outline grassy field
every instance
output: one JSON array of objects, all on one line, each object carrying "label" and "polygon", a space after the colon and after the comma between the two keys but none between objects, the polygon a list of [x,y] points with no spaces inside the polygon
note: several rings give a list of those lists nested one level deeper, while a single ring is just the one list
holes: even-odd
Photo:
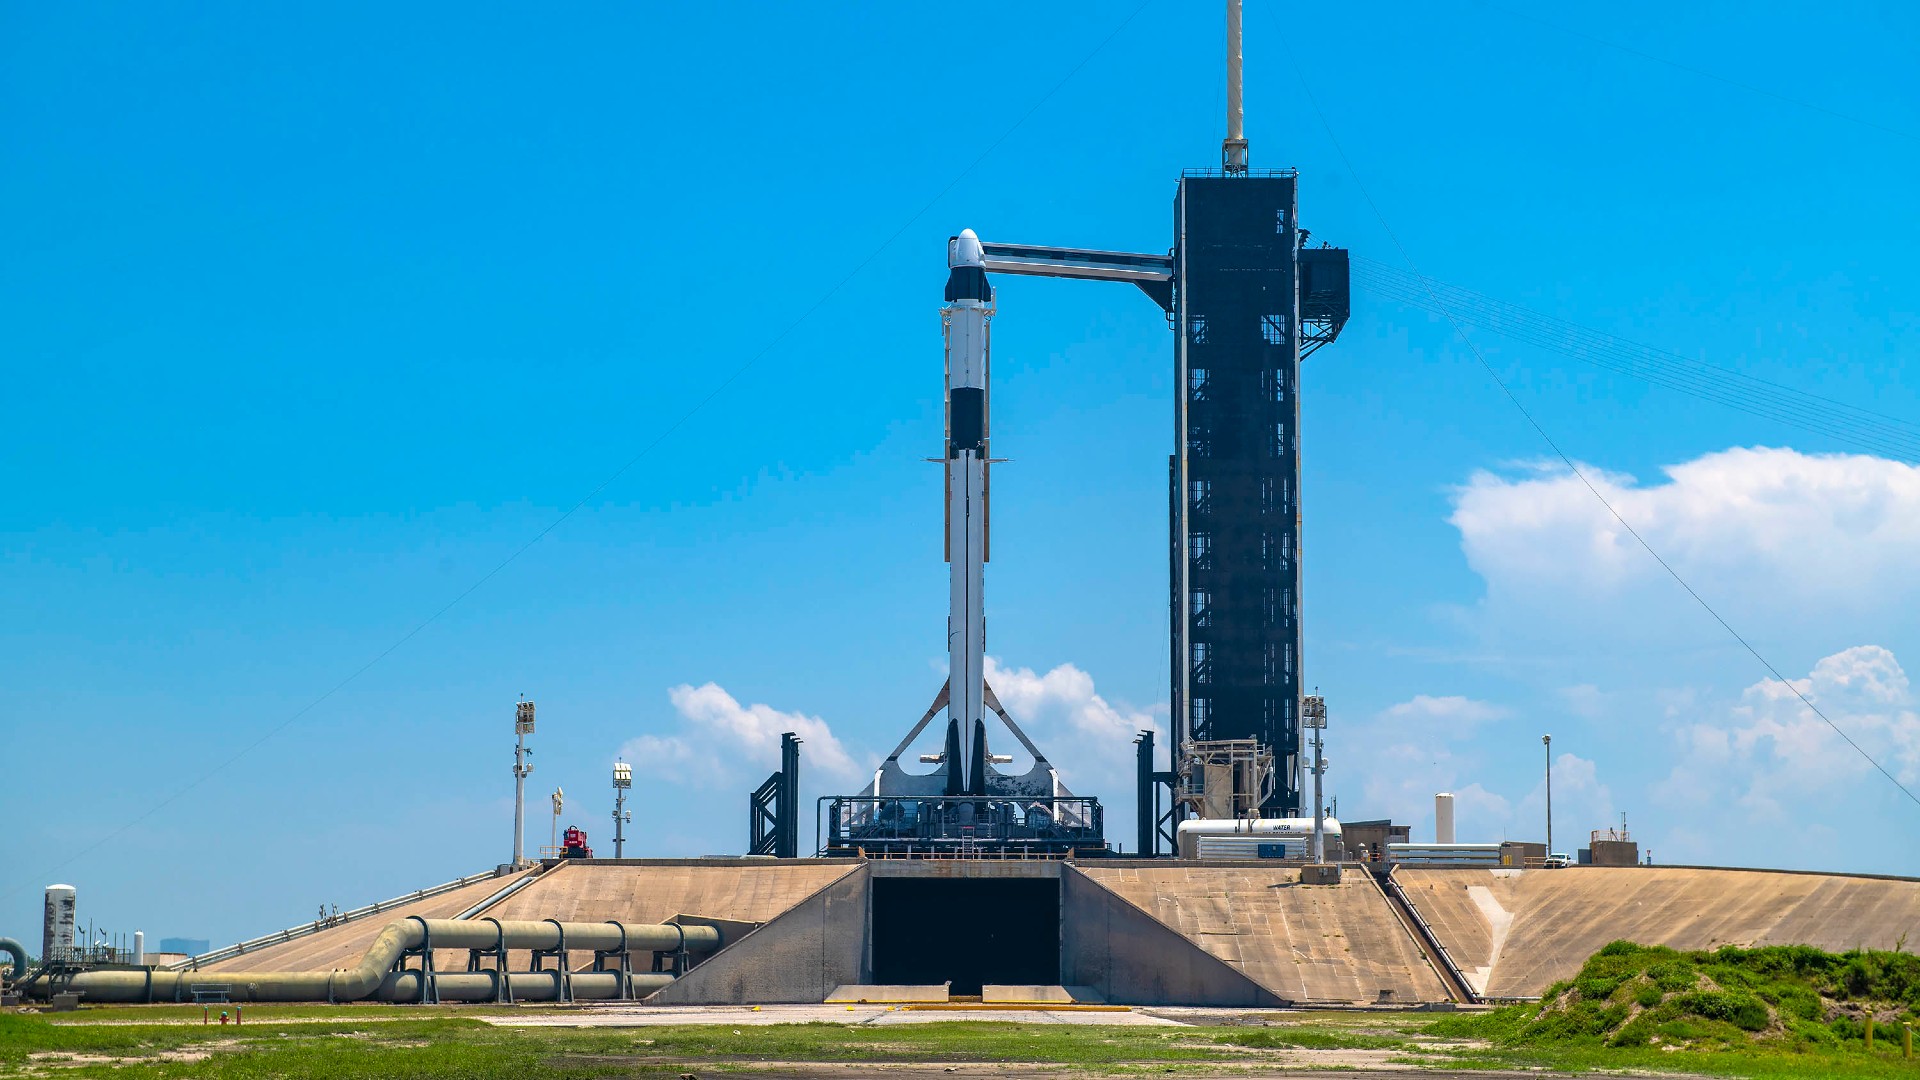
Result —
[{"label": "grassy field", "polygon": [[372,1006],[338,1008],[262,1006],[244,1027],[202,1026],[195,1007],[102,1008],[55,1016],[0,1015],[0,1075],[71,1077],[107,1076],[453,1078],[635,1078],[717,1074],[842,1075],[836,1063],[913,1064],[993,1076],[1266,1073],[1302,1068],[1350,1069],[1416,1062],[1438,1068],[1666,1072],[1755,1077],[1920,1077],[1920,1063],[1901,1060],[1897,1040],[1869,1056],[1859,1043],[1676,1050],[1610,1046],[1591,1040],[1516,1041],[1499,1035],[1513,1024],[1512,1014],[1266,1013],[1239,1018],[1233,1025],[1188,1027],[1080,1026],[955,1021],[915,1025],[794,1024],[734,1029],[721,1025],[635,1028],[506,1028],[487,1025],[472,1011]]}]

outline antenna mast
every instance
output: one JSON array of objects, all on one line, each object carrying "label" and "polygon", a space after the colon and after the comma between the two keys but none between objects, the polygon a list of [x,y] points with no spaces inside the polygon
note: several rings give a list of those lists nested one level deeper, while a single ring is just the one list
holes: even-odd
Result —
[{"label": "antenna mast", "polygon": [[1242,91],[1242,51],[1241,0],[1227,0],[1227,136],[1223,142],[1223,170],[1230,175],[1245,175],[1248,170],[1248,144],[1244,134],[1243,96]]}]

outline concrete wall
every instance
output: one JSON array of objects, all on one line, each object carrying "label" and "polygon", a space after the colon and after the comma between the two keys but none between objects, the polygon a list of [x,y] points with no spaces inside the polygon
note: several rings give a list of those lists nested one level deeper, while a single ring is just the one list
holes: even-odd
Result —
[{"label": "concrete wall", "polygon": [[1061,967],[1063,984],[1092,987],[1112,1003],[1148,1005],[1182,1004],[1239,1007],[1272,1007],[1288,1004],[1221,960],[1207,953],[1177,932],[1070,866],[1061,874]]},{"label": "concrete wall", "polygon": [[652,1004],[759,1004],[823,1002],[837,986],[866,982],[866,944],[869,896],[869,870],[861,864],[709,959],[649,999]]}]

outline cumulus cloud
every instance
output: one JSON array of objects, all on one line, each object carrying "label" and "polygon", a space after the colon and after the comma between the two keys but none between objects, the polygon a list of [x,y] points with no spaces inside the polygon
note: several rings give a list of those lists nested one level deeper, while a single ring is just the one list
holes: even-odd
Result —
[{"label": "cumulus cloud", "polygon": [[[986,666],[987,680],[1010,715],[1028,733],[1073,790],[1099,795],[1108,803],[1130,805],[1134,776],[1134,736],[1140,730],[1152,730],[1163,747],[1167,741],[1167,706],[1158,705],[1143,709],[1113,704],[1097,692],[1092,676],[1071,663],[1061,664],[1040,675],[1032,669],[1007,665],[989,656]],[[996,739],[995,752],[1003,751]]]},{"label": "cumulus cloud", "polygon": [[1481,723],[1507,715],[1507,710],[1483,701],[1479,701],[1456,695],[1440,697],[1420,694],[1408,701],[1392,705],[1381,713],[1382,719],[1407,724],[1429,723],[1453,729],[1456,734]]},{"label": "cumulus cloud", "polygon": [[822,717],[783,711],[764,704],[743,705],[715,682],[697,686],[682,683],[668,692],[680,720],[679,730],[666,735],[645,734],[627,743],[621,751],[639,770],[675,782],[710,783],[742,772],[755,773],[778,769],[780,735],[795,731],[805,744],[804,755],[808,767],[828,777],[850,782],[865,773]]},{"label": "cumulus cloud", "polygon": [[[1631,476],[1582,465],[1587,478],[1637,531],[1691,583],[1710,593],[1782,609],[1816,603],[1821,611],[1856,610],[1905,603],[1920,593],[1920,576],[1911,572],[1912,553],[1920,542],[1920,467],[1858,454],[1804,454],[1791,449],[1755,447],[1721,450],[1663,469],[1664,482],[1643,485]],[[1558,605],[1573,601],[1592,604],[1629,597],[1637,586],[1666,576],[1578,478],[1558,467],[1534,466],[1515,476],[1479,471],[1455,493],[1451,523],[1458,529],[1468,563],[1486,582],[1488,602]]]},{"label": "cumulus cloud", "polygon": [[1749,686],[1734,705],[1704,718],[1676,715],[1673,731],[1678,747],[1677,763],[1658,792],[1663,803],[1698,814],[1721,815],[1731,809],[1745,819],[1793,829],[1797,814],[1810,804],[1828,805],[1864,785],[1875,790],[1887,784],[1872,765],[1800,699],[1802,694],[1906,786],[1920,785],[1920,717],[1907,675],[1890,649],[1863,644],[1820,659],[1808,675],[1789,684],[1770,678]]}]

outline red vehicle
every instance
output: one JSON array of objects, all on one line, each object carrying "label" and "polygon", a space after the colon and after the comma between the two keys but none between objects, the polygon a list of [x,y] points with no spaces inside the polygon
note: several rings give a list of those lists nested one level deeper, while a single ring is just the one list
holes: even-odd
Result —
[{"label": "red vehicle", "polygon": [[592,858],[592,850],[587,844],[587,836],[586,832],[576,827],[570,826],[564,831],[561,855],[564,858]]}]

